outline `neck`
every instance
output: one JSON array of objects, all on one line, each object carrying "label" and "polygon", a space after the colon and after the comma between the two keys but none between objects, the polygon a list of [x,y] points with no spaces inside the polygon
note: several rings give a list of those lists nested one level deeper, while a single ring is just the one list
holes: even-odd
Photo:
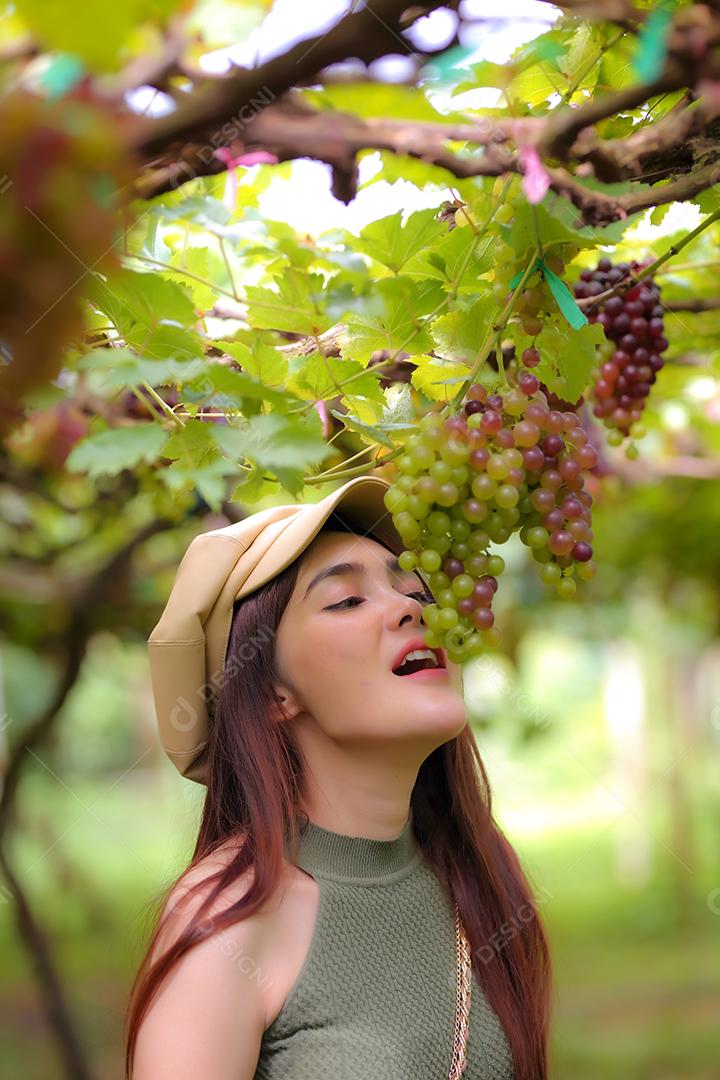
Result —
[{"label": "neck", "polygon": [[325,829],[348,836],[387,840],[395,838],[402,832],[410,817],[410,798],[417,776],[418,766],[385,761],[380,763],[374,754],[370,762],[354,751],[350,754],[335,756],[334,768],[323,769],[321,776],[317,770],[308,769],[305,779],[305,791],[299,809],[314,823]]}]

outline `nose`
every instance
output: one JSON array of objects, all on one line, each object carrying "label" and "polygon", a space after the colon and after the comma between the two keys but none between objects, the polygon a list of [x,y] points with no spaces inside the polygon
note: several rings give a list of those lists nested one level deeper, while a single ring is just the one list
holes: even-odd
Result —
[{"label": "nose", "polygon": [[423,604],[416,598],[394,589],[390,589],[390,596],[387,602],[387,619],[389,626],[393,628],[407,624],[413,624],[422,625]]}]

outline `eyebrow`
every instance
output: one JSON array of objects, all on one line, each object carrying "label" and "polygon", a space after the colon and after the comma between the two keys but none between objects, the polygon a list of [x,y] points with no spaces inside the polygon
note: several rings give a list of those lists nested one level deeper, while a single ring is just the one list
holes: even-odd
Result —
[{"label": "eyebrow", "polygon": [[[366,568],[363,564],[356,562],[340,562],[342,563],[333,564],[320,571],[310,582],[305,591],[303,599],[307,597],[312,588],[325,579],[334,576],[338,576],[353,573],[361,574],[366,574]],[[385,565],[388,572],[393,575],[404,573],[399,564],[398,557],[394,556],[387,560]]]}]

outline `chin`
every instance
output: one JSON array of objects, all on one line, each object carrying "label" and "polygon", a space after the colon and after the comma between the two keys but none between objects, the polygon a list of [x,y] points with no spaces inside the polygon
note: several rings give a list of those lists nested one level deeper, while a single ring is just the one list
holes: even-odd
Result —
[{"label": "chin", "polygon": [[427,732],[432,731],[446,739],[454,738],[468,723],[467,709],[462,696],[451,688],[447,688],[444,693],[428,694],[413,711],[413,715],[417,718],[418,726],[423,728]]}]

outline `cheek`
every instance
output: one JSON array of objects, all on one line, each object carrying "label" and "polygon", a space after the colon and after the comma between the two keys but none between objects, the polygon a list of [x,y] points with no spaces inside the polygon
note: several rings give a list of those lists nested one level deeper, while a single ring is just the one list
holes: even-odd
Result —
[{"label": "cheek", "polygon": [[448,669],[450,676],[451,685],[456,689],[458,693],[462,695],[463,689],[462,668],[458,665],[448,662]]},{"label": "cheek", "polygon": [[291,684],[308,702],[330,694],[347,693],[369,684],[374,667],[369,656],[363,656],[362,643],[365,638],[359,626],[338,626],[330,620],[309,620],[301,626],[288,625],[278,636],[277,655],[280,668]]}]

